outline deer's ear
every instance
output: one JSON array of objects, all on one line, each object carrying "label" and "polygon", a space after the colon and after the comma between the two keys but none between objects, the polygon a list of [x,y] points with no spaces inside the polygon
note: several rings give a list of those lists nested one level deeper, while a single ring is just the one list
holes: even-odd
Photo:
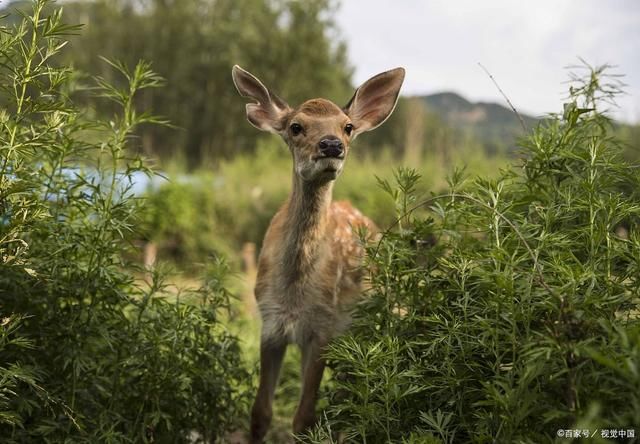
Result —
[{"label": "deer's ear", "polygon": [[237,90],[244,97],[252,98],[258,103],[250,103],[246,105],[246,110],[247,118],[252,125],[259,129],[276,133],[280,133],[285,129],[286,117],[290,110],[286,102],[273,93],[257,78],[250,73],[239,66],[235,65],[232,70],[232,77]]},{"label": "deer's ear", "polygon": [[390,116],[396,105],[405,74],[404,68],[395,68],[372,77],[359,87],[349,102],[344,108],[345,113],[350,117],[354,126],[355,134],[357,134],[374,129],[380,125]]}]

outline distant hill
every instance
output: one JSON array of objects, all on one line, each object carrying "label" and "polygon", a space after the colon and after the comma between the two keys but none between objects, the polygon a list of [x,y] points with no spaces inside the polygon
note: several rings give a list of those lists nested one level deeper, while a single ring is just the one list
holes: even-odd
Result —
[{"label": "distant hill", "polygon": [[[450,126],[465,132],[483,142],[490,151],[496,151],[505,149],[510,151],[515,148],[517,138],[525,133],[517,117],[510,108],[497,103],[477,102],[471,102],[458,94],[451,92],[444,92],[420,97],[424,102],[428,110],[440,116]],[[531,116],[520,113],[526,125],[530,129],[534,128],[539,120]]]}]

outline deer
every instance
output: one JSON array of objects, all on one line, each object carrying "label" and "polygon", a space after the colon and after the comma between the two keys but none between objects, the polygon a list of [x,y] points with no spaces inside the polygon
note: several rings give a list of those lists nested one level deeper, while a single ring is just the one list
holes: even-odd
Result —
[{"label": "deer", "polygon": [[288,147],[293,159],[292,187],[288,198],[272,219],[264,237],[259,257],[254,293],[262,322],[260,342],[259,384],[250,417],[250,443],[262,443],[271,423],[274,396],[284,355],[288,345],[297,344],[301,351],[301,395],[293,420],[293,433],[300,434],[316,425],[316,402],[325,366],[324,353],[330,341],[345,331],[350,324],[352,308],[362,295],[364,282],[363,262],[365,250],[359,233],[366,232],[369,240],[377,231],[375,224],[347,201],[332,202],[334,182],[342,172],[352,141],[360,134],[377,128],[390,116],[396,105],[405,74],[404,68],[397,68],[375,75],[360,86],[343,108],[324,98],[309,99],[294,109],[249,72],[236,65],[232,69],[233,82],[240,95],[251,100],[246,106],[246,116],[250,124],[261,130],[280,135]]}]

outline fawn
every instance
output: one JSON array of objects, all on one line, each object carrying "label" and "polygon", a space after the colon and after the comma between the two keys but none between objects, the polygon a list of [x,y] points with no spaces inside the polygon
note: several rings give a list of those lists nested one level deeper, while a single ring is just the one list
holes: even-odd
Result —
[{"label": "fawn", "polygon": [[363,248],[355,230],[362,226],[371,233],[376,229],[373,223],[347,202],[332,203],[332,190],[334,181],[342,171],[351,141],[360,133],[374,129],[386,120],[395,107],[404,77],[404,68],[398,68],[376,75],[360,86],[344,109],[322,98],[308,100],[294,110],[252,74],[235,65],[232,71],[233,81],[240,94],[255,101],[246,105],[247,118],[254,127],[280,135],[288,146],[293,158],[293,186],[288,199],[273,218],[266,233],[259,258],[255,294],[262,320],[259,386],[251,414],[251,443],[261,443],[271,422],[273,397],[287,344],[296,343],[302,350],[302,393],[293,421],[293,433],[303,432],[316,424],[315,403],[325,364],[322,354],[329,341],[344,330],[350,323],[349,311],[361,292]]}]

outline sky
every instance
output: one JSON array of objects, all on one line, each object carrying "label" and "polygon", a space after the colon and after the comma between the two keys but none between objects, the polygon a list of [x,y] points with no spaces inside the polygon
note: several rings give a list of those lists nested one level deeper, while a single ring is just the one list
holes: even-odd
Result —
[{"label": "sky", "polygon": [[355,69],[354,81],[359,84],[376,73],[401,65],[407,70],[403,95],[427,94],[444,91],[455,91],[473,101],[492,101],[506,104],[499,91],[478,63],[486,67],[516,108],[521,112],[537,115],[561,111],[568,87],[568,65],[577,65],[580,57],[592,65],[609,64],[616,66],[611,72],[626,75],[622,79],[627,95],[618,99],[619,109],[614,111],[614,117],[629,122],[640,122],[640,0],[540,0],[530,1],[496,0],[342,0],[336,18],[341,37],[347,42],[349,59]]}]

